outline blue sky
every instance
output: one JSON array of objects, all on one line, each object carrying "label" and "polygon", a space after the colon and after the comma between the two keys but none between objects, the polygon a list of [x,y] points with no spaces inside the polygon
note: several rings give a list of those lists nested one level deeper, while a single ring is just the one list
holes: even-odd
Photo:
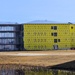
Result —
[{"label": "blue sky", "polygon": [[75,0],[0,0],[0,22],[13,22],[24,23],[35,20],[47,20],[59,22],[75,22]]}]

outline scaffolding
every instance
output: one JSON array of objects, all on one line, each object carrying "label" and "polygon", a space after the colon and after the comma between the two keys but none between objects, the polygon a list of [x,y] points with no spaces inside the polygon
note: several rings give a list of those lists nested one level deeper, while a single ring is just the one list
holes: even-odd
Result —
[{"label": "scaffolding", "polygon": [[23,25],[21,24],[0,24],[0,51],[8,51],[19,50],[23,50]]}]

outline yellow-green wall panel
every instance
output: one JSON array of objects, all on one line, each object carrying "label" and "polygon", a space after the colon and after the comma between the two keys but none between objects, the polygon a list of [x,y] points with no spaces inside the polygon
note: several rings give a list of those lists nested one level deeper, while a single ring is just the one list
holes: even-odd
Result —
[{"label": "yellow-green wall panel", "polygon": [[[23,37],[24,43],[24,48],[28,50],[46,50],[50,49],[50,50],[54,49],[54,45],[58,45],[58,49],[68,49],[72,47],[75,47],[75,25],[71,24],[25,24],[24,27],[24,39]],[[57,30],[51,29],[51,26],[57,26]],[[58,39],[56,40],[60,39],[60,42],[54,43],[54,39]],[[52,36],[51,33],[55,33],[53,32],[57,32],[57,36]],[[72,28],[73,26],[73,30]]]}]

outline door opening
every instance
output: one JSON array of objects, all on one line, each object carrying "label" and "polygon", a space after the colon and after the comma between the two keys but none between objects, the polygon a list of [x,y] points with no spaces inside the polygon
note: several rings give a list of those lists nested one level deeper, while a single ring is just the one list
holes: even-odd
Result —
[{"label": "door opening", "polygon": [[58,45],[53,45],[54,50],[58,50]]}]

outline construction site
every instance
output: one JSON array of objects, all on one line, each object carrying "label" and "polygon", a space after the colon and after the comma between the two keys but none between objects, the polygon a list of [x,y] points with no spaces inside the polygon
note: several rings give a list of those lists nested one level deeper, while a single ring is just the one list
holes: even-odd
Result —
[{"label": "construction site", "polygon": [[[75,47],[75,25],[73,24],[1,24],[0,27],[0,68],[2,73],[5,72],[5,73],[8,72],[3,69],[7,69],[6,70],[12,69],[16,70],[17,69],[28,69],[26,68],[30,69],[34,68],[34,70],[41,67],[44,69],[44,68],[49,69],[54,69],[75,71],[75,49],[74,51]],[[14,74],[12,75],[16,75],[18,74]],[[25,75],[24,73],[23,75]],[[33,75],[35,75],[34,73]],[[48,75],[47,73],[46,75]]]},{"label": "construction site", "polygon": [[69,23],[46,23],[42,24],[44,23],[26,23],[24,24],[0,24],[0,51],[30,51],[28,50],[33,51],[31,50],[36,51],[46,51],[50,50],[48,51],[53,50],[74,50],[75,48],[75,24]]}]

